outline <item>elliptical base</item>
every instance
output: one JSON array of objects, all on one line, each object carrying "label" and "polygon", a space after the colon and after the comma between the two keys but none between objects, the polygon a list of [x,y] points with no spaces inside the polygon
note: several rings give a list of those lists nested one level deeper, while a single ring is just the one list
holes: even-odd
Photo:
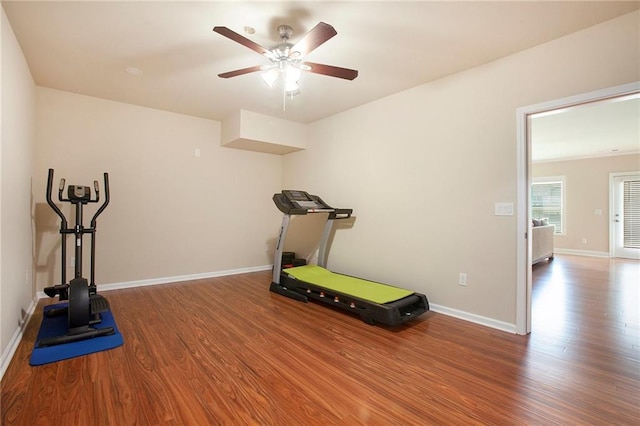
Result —
[{"label": "elliptical base", "polygon": [[67,334],[60,336],[42,339],[37,343],[37,347],[46,347],[80,341],[96,337],[111,335],[115,333],[114,327],[112,327],[97,329],[87,327],[83,331],[78,330],[74,335],[71,331]]}]

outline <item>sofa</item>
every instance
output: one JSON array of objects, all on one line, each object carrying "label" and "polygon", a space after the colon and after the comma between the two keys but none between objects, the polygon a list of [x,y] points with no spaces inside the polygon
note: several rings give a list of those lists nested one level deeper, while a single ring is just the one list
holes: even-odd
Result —
[{"label": "sofa", "polygon": [[547,220],[541,219],[542,220],[534,219],[531,233],[532,237],[532,265],[547,259],[551,262],[554,258],[554,241],[555,225],[549,225]]}]

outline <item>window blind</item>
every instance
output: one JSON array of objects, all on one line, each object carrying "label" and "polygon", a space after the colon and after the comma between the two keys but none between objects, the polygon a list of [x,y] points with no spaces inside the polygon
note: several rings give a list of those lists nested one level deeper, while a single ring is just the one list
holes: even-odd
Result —
[{"label": "window blind", "polygon": [[561,181],[556,182],[540,182],[532,183],[531,188],[531,201],[532,217],[537,219],[545,217],[549,218],[549,224],[555,225],[555,233],[563,233],[562,220],[563,208],[562,204],[563,196],[563,186]]},{"label": "window blind", "polygon": [[629,248],[640,249],[640,180],[623,181],[623,201],[624,205],[623,210],[623,248]]}]

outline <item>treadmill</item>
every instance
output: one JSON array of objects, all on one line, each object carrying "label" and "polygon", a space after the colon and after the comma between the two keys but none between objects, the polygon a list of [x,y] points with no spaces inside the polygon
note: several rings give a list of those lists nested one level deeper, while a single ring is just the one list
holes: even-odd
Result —
[{"label": "treadmill", "polygon": [[[273,195],[273,200],[280,211],[284,214],[275,253],[272,282],[270,286],[271,291],[305,303],[312,299],[356,314],[365,322],[372,325],[377,323],[395,326],[417,317],[430,309],[425,295],[389,285],[332,272],[326,269],[328,242],[335,220],[350,219],[353,209],[332,208],[319,197],[300,190],[284,190]],[[319,247],[318,264],[293,267],[282,269],[283,248],[291,217],[297,215],[317,214],[318,213],[328,214],[328,219],[324,227]]]}]

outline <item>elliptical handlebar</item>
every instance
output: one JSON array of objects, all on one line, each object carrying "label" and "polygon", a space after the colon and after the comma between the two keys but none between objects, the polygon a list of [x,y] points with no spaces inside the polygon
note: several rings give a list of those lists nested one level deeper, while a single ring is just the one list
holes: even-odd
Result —
[{"label": "elliptical handlebar", "polygon": [[[52,196],[54,169],[49,168],[48,174],[46,198],[48,204],[60,218],[62,222],[61,228],[66,230],[68,223],[66,217],[57,205],[53,201]],[[95,228],[97,218],[104,210],[110,202],[110,197],[108,173],[106,171],[104,174],[105,197],[104,201],[98,209],[91,220],[91,227]],[[62,202],[69,202],[70,200],[63,197],[66,181],[63,177],[59,183],[58,194],[58,199]],[[96,203],[100,200],[99,189],[99,184],[96,179],[94,182],[94,188],[96,195],[96,199],[87,200],[88,203]]]},{"label": "elliptical handlebar", "polygon": [[[52,187],[53,181],[54,169],[49,169],[48,176],[46,198],[48,204],[61,219],[62,223],[62,228],[67,228],[67,220],[63,213],[53,201],[51,196],[52,194]],[[59,191],[59,198],[62,198],[62,193],[64,189],[65,183],[64,177],[60,182]]]},{"label": "elliptical handlebar", "polygon": [[[92,218],[90,226],[95,229],[97,217],[102,213],[109,203],[110,201],[109,180],[107,171],[103,173],[104,182],[104,186],[105,198],[103,203],[98,209]],[[94,183],[94,187],[96,194],[96,203],[99,199],[99,185],[97,179]]]}]

